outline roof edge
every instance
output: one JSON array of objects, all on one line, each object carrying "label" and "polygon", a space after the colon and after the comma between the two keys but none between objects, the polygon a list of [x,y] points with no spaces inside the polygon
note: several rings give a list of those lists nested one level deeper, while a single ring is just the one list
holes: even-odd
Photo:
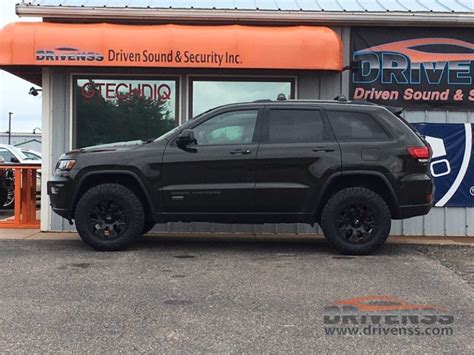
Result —
[{"label": "roof edge", "polygon": [[380,25],[384,26],[395,25],[408,26],[412,25],[445,26],[474,26],[474,13],[466,12],[369,12],[289,11],[255,10],[224,10],[178,9],[150,9],[128,8],[83,7],[79,8],[72,7],[28,6],[16,4],[16,13],[23,17],[39,17],[52,19],[77,20],[83,21],[87,19],[93,21],[107,20],[122,21],[126,20],[143,21],[187,22],[198,23],[204,22],[208,23],[272,23],[276,24],[281,23],[348,25]]}]

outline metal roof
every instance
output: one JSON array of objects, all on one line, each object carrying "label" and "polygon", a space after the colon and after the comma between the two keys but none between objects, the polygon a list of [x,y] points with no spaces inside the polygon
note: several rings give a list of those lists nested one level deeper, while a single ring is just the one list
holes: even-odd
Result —
[{"label": "metal roof", "polygon": [[32,1],[23,1],[18,7],[49,7],[114,8],[161,9],[191,9],[214,10],[245,10],[278,11],[300,11],[323,12],[435,12],[445,13],[449,12],[474,13],[474,0],[34,0]]}]

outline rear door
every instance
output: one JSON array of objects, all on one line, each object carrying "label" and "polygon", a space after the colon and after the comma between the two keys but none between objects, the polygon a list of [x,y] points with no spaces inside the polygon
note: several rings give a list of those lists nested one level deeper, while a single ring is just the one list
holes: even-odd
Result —
[{"label": "rear door", "polygon": [[326,178],[341,167],[341,156],[339,147],[334,138],[324,113],[322,109],[311,106],[293,105],[266,106],[264,113],[261,141],[257,157],[256,210],[262,213],[296,213],[300,214],[309,213],[314,210],[318,195]]}]

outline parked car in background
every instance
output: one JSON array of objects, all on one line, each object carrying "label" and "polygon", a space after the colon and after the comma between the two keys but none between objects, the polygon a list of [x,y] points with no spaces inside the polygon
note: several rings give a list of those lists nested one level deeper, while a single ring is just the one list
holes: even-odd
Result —
[{"label": "parked car in background", "polygon": [[[36,164],[41,163],[41,153],[33,150],[18,147],[6,144],[0,144],[0,164]],[[0,172],[0,208],[14,208],[14,175],[13,170],[7,169],[2,169]],[[37,170],[36,195],[37,201],[39,201],[41,193],[41,170]]]},{"label": "parked car in background", "polygon": [[16,147],[16,146],[5,144],[0,144],[0,154],[6,162],[13,163],[27,164],[33,162],[38,163],[38,160],[41,160],[41,153],[29,149]]},{"label": "parked car in background", "polygon": [[[0,206],[3,206],[7,201],[9,191],[7,182],[6,175],[7,170],[0,169]],[[2,165],[6,164],[5,159],[0,154],[0,165]]]}]

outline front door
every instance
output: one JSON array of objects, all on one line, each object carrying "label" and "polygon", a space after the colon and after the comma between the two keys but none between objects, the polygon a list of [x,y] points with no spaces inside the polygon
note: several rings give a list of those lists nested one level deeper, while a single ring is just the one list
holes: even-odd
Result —
[{"label": "front door", "polygon": [[257,158],[256,208],[260,213],[287,214],[303,214],[310,213],[314,208],[325,178],[341,167],[341,156],[340,149],[324,116],[323,111],[310,107],[303,107],[299,105],[280,108],[268,106],[265,110],[262,131],[262,136]]},{"label": "front door", "polygon": [[182,149],[177,146],[175,142],[170,142],[165,152],[163,162],[163,181],[162,194],[166,213],[226,214],[242,212],[244,213],[254,211],[255,162],[258,145],[257,140],[257,123],[259,116],[259,109],[234,110],[221,112],[192,128],[197,142]]}]

